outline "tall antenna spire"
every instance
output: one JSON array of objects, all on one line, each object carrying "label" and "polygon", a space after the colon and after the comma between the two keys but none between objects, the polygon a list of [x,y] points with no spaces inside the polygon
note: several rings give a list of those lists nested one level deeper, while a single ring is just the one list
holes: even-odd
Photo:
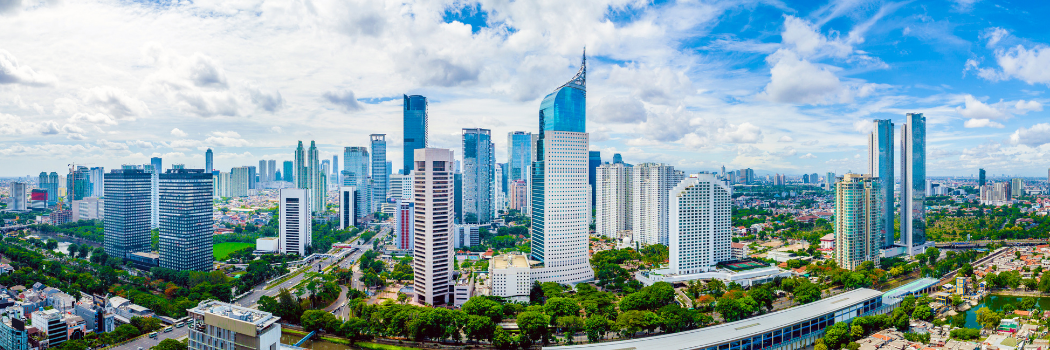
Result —
[{"label": "tall antenna spire", "polygon": [[571,80],[560,87],[559,88],[567,86],[574,85],[582,90],[586,91],[586,50],[584,46],[584,48],[580,69],[577,73]]}]

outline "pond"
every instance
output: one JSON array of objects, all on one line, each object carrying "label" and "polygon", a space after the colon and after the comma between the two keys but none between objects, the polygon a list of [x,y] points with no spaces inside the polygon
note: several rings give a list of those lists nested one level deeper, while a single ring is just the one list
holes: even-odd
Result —
[{"label": "pond", "polygon": [[[301,347],[314,350],[368,350],[365,348],[334,343],[320,339],[315,336],[312,340],[308,340],[299,346]],[[292,345],[298,342],[303,336],[297,334],[287,333],[282,333],[281,339],[280,343]],[[404,349],[414,349],[405,347]]]},{"label": "pond", "polygon": [[[966,327],[971,328],[980,329],[981,327],[976,320],[976,311],[983,307],[987,307],[993,311],[1001,312],[1003,307],[1008,304],[1016,305],[1021,301],[1022,297],[1008,296],[992,295],[985,298],[977,305],[966,311]],[[1050,310],[1050,297],[1033,297],[1036,301],[1036,308],[1042,310]]]}]

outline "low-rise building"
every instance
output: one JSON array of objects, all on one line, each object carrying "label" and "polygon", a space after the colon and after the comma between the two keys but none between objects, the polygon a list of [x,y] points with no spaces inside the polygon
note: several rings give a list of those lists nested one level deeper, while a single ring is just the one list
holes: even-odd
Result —
[{"label": "low-rise building", "polygon": [[748,258],[750,251],[748,245],[744,243],[731,243],[730,247],[731,255],[732,259],[737,260],[742,260]]},{"label": "low-rise building", "polygon": [[454,297],[453,302],[456,307],[460,307],[468,301],[474,295],[474,282],[472,273],[468,273],[457,280],[454,286]]},{"label": "low-rise building", "polygon": [[247,349],[276,350],[280,349],[281,326],[278,322],[279,318],[269,313],[212,300],[201,301],[197,307],[188,310],[188,316],[192,321],[192,325],[189,331],[189,349],[198,350],[236,350]]},{"label": "low-rise building", "polygon": [[517,299],[528,298],[532,284],[531,271],[531,265],[539,263],[529,260],[525,255],[519,254],[507,254],[494,257],[490,262],[489,267],[492,295]]},{"label": "low-rise building", "polygon": [[33,311],[31,319],[32,325],[45,334],[48,347],[56,347],[65,342],[68,338],[66,322],[62,318],[62,314],[57,310],[52,309],[50,310],[43,310]]},{"label": "low-rise building", "polygon": [[24,317],[20,309],[16,308],[9,308],[0,311],[0,349],[11,350],[29,350],[29,339]]}]

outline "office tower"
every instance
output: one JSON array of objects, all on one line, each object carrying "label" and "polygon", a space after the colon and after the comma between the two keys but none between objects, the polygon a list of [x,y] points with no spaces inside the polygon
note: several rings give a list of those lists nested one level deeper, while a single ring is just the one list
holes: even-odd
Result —
[{"label": "office tower", "polygon": [[247,197],[249,192],[250,175],[251,173],[249,167],[245,167],[236,167],[231,169],[230,176],[231,180],[229,190],[229,197]]},{"label": "office tower", "polygon": [[92,186],[90,179],[90,171],[87,167],[81,166],[76,166],[67,177],[67,201],[71,203],[72,201],[81,199],[91,196]]},{"label": "office tower", "polygon": [[524,180],[515,180],[510,183],[510,187],[508,190],[508,208],[511,210],[523,211],[528,202],[527,200],[528,196],[528,186]]},{"label": "office tower", "polygon": [[159,169],[153,164],[146,164],[141,167],[146,173],[150,174],[150,229],[157,229],[159,225]]},{"label": "office tower", "polygon": [[50,183],[50,178],[47,172],[41,172],[38,177],[38,181],[39,187],[45,191],[47,195],[47,206],[51,206],[55,204],[58,193],[57,188],[57,183],[54,184]]},{"label": "office tower", "polygon": [[389,171],[387,167],[388,162],[386,161],[387,151],[386,153],[387,144],[385,140],[385,134],[370,134],[372,156],[371,161],[371,176],[373,188],[371,188],[372,196],[372,211],[378,211],[381,205],[386,202],[386,196],[389,189]]},{"label": "office tower", "polygon": [[451,303],[453,251],[451,235],[453,227],[452,216],[453,195],[450,180],[454,158],[454,151],[446,149],[423,148],[415,150],[414,160],[416,166],[411,168],[414,172],[414,215],[415,242],[414,253],[414,291],[418,302],[433,305]]},{"label": "office tower", "polygon": [[414,150],[427,147],[428,129],[427,101],[426,97],[418,95],[404,95],[403,106],[403,135],[404,139],[403,146],[403,163],[402,174],[406,174],[414,168]]},{"label": "office tower", "polygon": [[689,274],[713,271],[719,262],[731,260],[732,227],[731,218],[731,202],[732,188],[713,174],[692,174],[675,185],[669,192],[669,255],[670,269],[679,274]]},{"label": "office tower", "polygon": [[208,172],[212,172],[216,169],[214,167],[213,156],[213,152],[211,148],[206,149],[205,158],[205,171]]},{"label": "office tower", "polygon": [[213,172],[213,180],[214,196],[215,198],[232,197],[233,189],[232,191],[233,183],[231,173],[225,172],[221,172],[217,173]]},{"label": "office tower", "polygon": [[622,163],[608,163],[600,165],[596,170],[596,196],[595,200],[596,208],[596,234],[616,239],[621,231],[632,229],[632,195],[631,191],[632,179],[632,167]]},{"label": "office tower", "polygon": [[573,283],[592,280],[594,275],[588,260],[588,239],[590,216],[587,166],[589,154],[589,136],[586,132],[586,67],[584,55],[579,72],[569,81],[542,99],[539,114],[539,133],[535,150],[537,160],[532,164],[531,197],[532,214],[532,258],[544,263],[543,271],[533,277],[542,282]]},{"label": "office tower", "polygon": [[803,184],[807,184],[810,183],[809,174],[803,174],[801,179]]},{"label": "office tower", "polygon": [[6,308],[0,310],[0,349],[11,350],[29,350],[29,338],[25,321],[25,317],[21,308]]},{"label": "office tower", "polygon": [[298,144],[294,154],[295,163],[294,170],[295,188],[302,189],[309,189],[309,178],[307,168],[306,150],[303,145],[302,141],[298,141]]},{"label": "office tower", "polygon": [[267,181],[274,182],[280,180],[276,176],[277,171],[276,164],[276,160],[268,160],[266,168],[266,175]]},{"label": "office tower", "polygon": [[826,175],[824,182],[826,191],[833,191],[835,183],[837,182],[835,174],[832,172],[827,172]]},{"label": "office tower", "polygon": [[268,165],[266,160],[260,160],[258,168],[258,183],[264,183],[268,182],[272,180],[267,177],[270,173],[267,165]]},{"label": "office tower", "polygon": [[27,193],[28,185],[26,182],[10,182],[10,196],[11,200],[9,208],[13,211],[27,211],[28,209]]},{"label": "office tower", "polygon": [[311,236],[312,222],[309,196],[310,189],[296,189],[286,188],[280,190],[280,195],[278,205],[280,211],[279,216],[279,251],[284,254],[291,253],[306,257],[308,248],[311,244]]},{"label": "office tower", "polygon": [[[257,174],[257,168],[254,166],[246,166],[248,173],[248,177],[247,175],[248,180],[247,182],[249,190],[253,190],[256,189],[256,185],[258,181]],[[247,195],[251,193],[250,191],[245,194]]]},{"label": "office tower", "polygon": [[[978,189],[986,185],[986,173],[984,169],[979,169]],[[1047,179],[1050,180],[1050,178]]]},{"label": "office tower", "polygon": [[[873,129],[868,138],[868,171],[872,178],[880,182],[878,188],[890,190],[880,191],[877,205],[878,225],[877,233],[882,239],[881,248],[888,248],[894,245],[894,223],[895,219],[894,210],[894,165],[894,125],[890,119],[874,120]],[[833,182],[829,178],[828,182]]]},{"label": "office tower", "polygon": [[213,175],[201,169],[171,169],[160,175],[160,218],[159,239],[160,267],[175,270],[211,271],[213,260],[213,208],[211,195],[213,191]]},{"label": "office tower", "polygon": [[31,322],[34,327],[45,334],[47,342],[49,348],[58,348],[58,346],[68,340],[68,326],[62,319],[63,313],[56,309],[50,309],[48,310],[40,310],[31,312]]},{"label": "office tower", "polygon": [[487,129],[472,129],[464,128],[462,132],[463,152],[463,222],[471,224],[485,224],[491,222],[493,217],[494,179],[495,163],[494,146],[491,140],[491,131]]},{"label": "office tower", "polygon": [[295,177],[295,169],[293,161],[284,161],[283,164],[283,173],[282,171],[283,180],[286,182],[294,183]]},{"label": "office tower", "polygon": [[398,249],[405,250],[413,250],[414,246],[414,203],[409,199],[397,199],[394,214],[394,242]]},{"label": "office tower", "polygon": [[1025,184],[1023,178],[1012,178],[1010,188],[1011,199],[1021,197],[1025,195],[1025,188],[1024,190]]},{"label": "office tower", "polygon": [[326,159],[320,161],[320,168],[322,171],[322,175],[326,175],[329,170],[330,172],[331,166],[330,161]]},{"label": "office tower", "polygon": [[885,239],[880,232],[882,223],[879,213],[881,180],[868,175],[863,175],[847,173],[836,185],[835,236],[835,258],[839,267],[854,270],[865,261],[871,261],[879,267],[880,250]]},{"label": "office tower", "polygon": [[528,132],[517,131],[508,133],[508,174],[507,172],[508,183],[517,180],[523,180],[527,181],[527,170],[531,163],[532,145],[532,134]]},{"label": "office tower", "polygon": [[454,201],[454,221],[457,225],[463,223],[463,174],[458,170],[456,170],[453,175]]},{"label": "office tower", "polygon": [[347,229],[356,226],[357,222],[356,217],[355,204],[358,196],[356,187],[352,186],[344,186],[340,188],[339,195],[339,201],[338,214],[340,222],[339,229]]},{"label": "office tower", "polygon": [[89,171],[89,175],[90,189],[86,195],[87,196],[100,196],[104,191],[104,185],[103,176],[105,172],[103,167],[91,167]]},{"label": "office tower", "polygon": [[588,182],[590,189],[590,206],[592,209],[595,207],[596,191],[596,170],[602,163],[600,151],[589,151],[588,174]]},{"label": "office tower", "polygon": [[308,187],[310,190],[309,200],[311,201],[310,206],[312,213],[323,213],[326,209],[327,177],[320,168],[320,164],[319,152],[316,146],[315,141],[311,141],[310,147],[308,151],[308,160],[307,171],[309,178]]},{"label": "office tower", "polygon": [[659,244],[667,245],[669,232],[668,211],[670,190],[676,186],[684,177],[684,173],[676,170],[671,166],[665,164],[651,163],[645,163],[633,167],[632,174],[631,192],[632,216],[631,222],[633,233],[633,241],[639,246]]},{"label": "office tower", "polygon": [[479,225],[467,224],[454,225],[453,238],[455,248],[465,248],[480,245],[480,229]]},{"label": "office tower", "polygon": [[372,196],[369,186],[369,175],[370,159],[367,147],[344,147],[344,155],[343,186],[353,186],[357,188],[358,196],[358,201],[355,208],[359,222],[372,213],[371,208],[372,208],[371,201]]},{"label": "office tower", "polygon": [[412,179],[411,175],[392,174],[390,177],[390,187],[388,191],[387,197],[394,201],[399,200],[408,201],[412,201]]},{"label": "office tower", "polygon": [[[623,162],[622,157],[620,153],[615,153],[613,157],[613,164],[622,164]],[[725,173],[724,169],[724,165],[723,168],[723,173]]]},{"label": "office tower", "polygon": [[280,345],[281,331],[280,319],[267,312],[212,300],[202,302],[195,307],[187,310],[188,316],[193,323],[189,326],[188,343],[188,350],[220,350],[249,349],[272,350],[284,348]]},{"label": "office tower", "polygon": [[115,169],[104,175],[105,187],[104,250],[109,256],[125,259],[132,253],[151,251],[150,211],[151,201],[151,174],[131,166],[126,166],[122,169]]},{"label": "office tower", "polygon": [[926,243],[926,226],[924,202],[925,198],[926,168],[925,169],[926,149],[926,120],[922,113],[907,113],[906,118],[906,123],[901,126],[901,162],[900,213],[901,211],[900,228],[901,240],[906,243],[909,255],[914,254],[913,249]]},{"label": "office tower", "polygon": [[331,174],[333,175],[337,175],[339,174],[339,170],[338,155],[333,155],[331,166]]},{"label": "office tower", "polygon": [[281,182],[282,181],[283,181],[282,175],[281,171],[276,171],[275,174],[275,181]]},{"label": "office tower", "polygon": [[496,163],[494,168],[494,186],[492,202],[493,218],[497,218],[500,211],[506,210],[506,202],[505,185],[504,181],[506,178],[505,171],[507,163]]}]

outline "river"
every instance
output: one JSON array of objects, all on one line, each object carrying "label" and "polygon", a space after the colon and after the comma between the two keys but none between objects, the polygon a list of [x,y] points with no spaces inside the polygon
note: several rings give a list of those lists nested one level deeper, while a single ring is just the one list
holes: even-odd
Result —
[{"label": "river", "polygon": [[[367,350],[365,348],[334,343],[322,340],[320,340],[315,334],[315,337],[301,344],[300,347],[316,350]],[[289,344],[289,345],[297,343],[302,337],[301,335],[289,333],[282,333],[281,340],[281,344]],[[405,349],[414,349],[406,347]]]},{"label": "river", "polygon": [[[981,327],[976,320],[976,311],[983,307],[989,307],[992,311],[1001,312],[1003,307],[1007,304],[1018,304],[1023,297],[992,295],[983,299],[982,302],[966,311],[966,327],[971,328],[980,329]],[[1042,310],[1050,310],[1050,297],[1033,297],[1036,301],[1036,308]]]}]

